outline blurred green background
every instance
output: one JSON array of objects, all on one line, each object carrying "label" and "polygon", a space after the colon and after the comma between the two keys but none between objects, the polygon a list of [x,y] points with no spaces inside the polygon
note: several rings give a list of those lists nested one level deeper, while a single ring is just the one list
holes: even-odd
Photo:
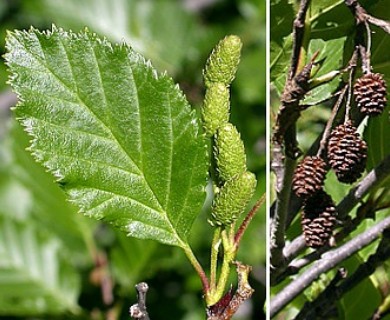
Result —
[{"label": "blurred green background", "polygon": [[[148,310],[152,319],[204,319],[204,306],[202,302],[200,281],[182,252],[178,249],[152,242],[131,239],[107,225],[84,217],[66,201],[62,192],[50,176],[37,164],[25,150],[29,139],[13,120],[10,108],[17,102],[6,83],[8,75],[2,59],[0,69],[0,319],[129,319],[128,308],[137,301],[134,286],[139,280],[148,282],[150,289],[147,299]],[[258,0],[184,0],[180,1],[172,0],[1,0],[0,5],[0,51],[4,53],[4,40],[7,30],[35,28],[48,29],[53,24],[63,28],[78,31],[86,27],[113,42],[125,41],[151,61],[158,70],[170,74],[186,94],[193,107],[199,109],[203,99],[202,69],[209,53],[219,40],[228,34],[238,34],[244,43],[242,59],[236,80],[232,86],[232,122],[239,128],[246,146],[249,169],[257,174],[259,184],[257,198],[265,191],[265,2]],[[238,259],[254,267],[250,281],[256,291],[251,301],[242,306],[235,319],[264,319],[263,307],[265,298],[265,209],[261,208],[244,238]],[[206,221],[210,204],[209,200],[193,227],[190,243],[201,262],[207,270],[212,229]]]}]

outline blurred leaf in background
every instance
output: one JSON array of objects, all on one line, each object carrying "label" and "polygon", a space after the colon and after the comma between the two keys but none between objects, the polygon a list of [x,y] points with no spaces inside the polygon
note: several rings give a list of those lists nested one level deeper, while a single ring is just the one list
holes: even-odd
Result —
[{"label": "blurred leaf in background", "polygon": [[[152,318],[165,319],[204,319],[200,281],[181,251],[150,241],[142,241],[130,238],[113,228],[82,216],[66,201],[62,192],[40,165],[36,164],[25,149],[29,142],[24,132],[11,120],[12,114],[8,109],[15,101],[6,82],[8,76],[2,59],[0,65],[0,211],[0,319],[26,319],[28,314],[36,319],[103,319],[106,313],[116,314],[116,319],[128,319],[128,309],[136,300],[134,286],[139,281],[149,282],[148,309]],[[258,0],[160,1],[110,0],[12,0],[0,2],[0,50],[3,55],[6,30],[35,28],[50,29],[52,24],[78,32],[86,27],[113,42],[126,42],[151,61],[160,72],[167,71],[179,84],[194,107],[199,108],[203,98],[202,70],[208,55],[217,42],[227,34],[238,34],[244,43],[242,59],[236,79],[232,86],[232,121],[240,130],[247,150],[249,169],[257,174],[260,187],[256,196],[260,196],[265,189],[265,2]],[[236,315],[236,319],[262,319],[265,294],[265,210],[261,209],[244,238],[238,259],[254,266],[251,282],[256,291],[251,301]],[[206,220],[210,204],[208,200],[195,223],[189,240],[202,265],[208,264],[211,229]],[[108,303],[104,300],[105,288],[111,288],[113,301]],[[5,299],[12,291],[12,303]],[[110,282],[108,286],[103,285],[103,281]]]}]

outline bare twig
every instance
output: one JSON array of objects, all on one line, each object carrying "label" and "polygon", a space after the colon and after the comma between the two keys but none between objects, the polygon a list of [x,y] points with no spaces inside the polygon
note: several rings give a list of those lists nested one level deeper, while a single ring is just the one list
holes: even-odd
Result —
[{"label": "bare twig", "polygon": [[327,141],[328,138],[335,118],[341,105],[344,98],[347,90],[350,86],[345,85],[340,94],[334,106],[330,117],[327,123],[325,128],[320,142],[320,146],[317,152],[317,156],[321,156],[326,147]]},{"label": "bare twig", "polygon": [[368,21],[368,22],[381,28],[386,32],[390,34],[390,22],[385,20],[379,19],[368,14],[365,10],[360,4],[357,0],[346,0],[344,1],[346,5],[349,9],[350,9],[356,20],[358,25],[359,24],[364,23]]},{"label": "bare twig", "polygon": [[129,312],[131,317],[134,319],[146,320],[150,320],[148,313],[146,309],[146,294],[149,288],[147,284],[148,283],[142,282],[140,283],[139,283],[135,286],[138,294],[137,293],[138,299],[138,303],[131,306]]},{"label": "bare twig", "polygon": [[311,268],[306,271],[302,274],[294,281],[289,284],[272,299],[270,305],[270,315],[272,317],[282,310],[282,308],[296,297],[316,279],[322,274],[333,268],[342,261],[343,261],[372,242],[381,235],[384,230],[390,227],[390,217],[388,217],[377,224],[354,238],[339,248],[335,249],[324,254],[321,260],[314,263]]},{"label": "bare twig", "polygon": [[297,72],[298,67],[301,48],[304,37],[305,19],[308,8],[310,4],[310,0],[301,0],[300,3],[300,7],[297,14],[293,24],[293,45],[290,65],[290,69],[288,75],[288,81],[292,80]]},{"label": "bare twig", "polygon": [[340,281],[334,284],[328,292],[329,287],[318,297],[313,302],[307,303],[295,319],[295,320],[302,319],[309,319],[324,318],[326,313],[332,305],[346,293],[352,289],[362,281],[372,274],[379,265],[389,258],[390,254],[390,229],[385,229],[383,233],[383,237],[375,253],[371,255],[365,263],[361,264],[353,274],[344,281],[338,284]]},{"label": "bare twig", "polygon": [[326,308],[329,309],[329,305],[334,306],[334,304],[330,303],[329,298],[332,296],[335,289],[340,282],[347,277],[347,271],[343,268],[339,268],[336,274],[332,280],[323,292],[312,302],[307,302],[299,313],[294,320],[315,319],[315,315],[323,310],[324,310],[324,305],[326,305]]}]

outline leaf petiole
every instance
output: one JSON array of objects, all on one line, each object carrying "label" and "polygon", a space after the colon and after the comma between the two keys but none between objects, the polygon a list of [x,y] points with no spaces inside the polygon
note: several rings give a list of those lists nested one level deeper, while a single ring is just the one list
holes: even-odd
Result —
[{"label": "leaf petiole", "polygon": [[182,248],[184,251],[187,257],[191,263],[198,274],[202,283],[203,291],[206,297],[207,297],[208,294],[210,290],[210,286],[209,281],[205,273],[203,268],[200,264],[193,252],[191,248],[188,244],[185,244]]}]

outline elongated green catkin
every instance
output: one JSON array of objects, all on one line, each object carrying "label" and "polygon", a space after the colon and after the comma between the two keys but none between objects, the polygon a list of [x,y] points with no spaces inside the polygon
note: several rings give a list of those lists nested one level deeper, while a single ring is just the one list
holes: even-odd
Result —
[{"label": "elongated green catkin", "polygon": [[228,181],[221,187],[219,192],[215,197],[212,207],[212,218],[210,222],[212,225],[225,226],[229,225],[236,221],[243,212],[254,193],[257,182],[255,175],[250,172],[245,172]]},{"label": "elongated green catkin", "polygon": [[230,102],[229,89],[224,85],[220,83],[213,83],[206,91],[204,104],[201,111],[203,124],[205,131],[206,135],[210,137],[214,135],[219,127],[221,127],[229,121]]},{"label": "elongated green catkin", "polygon": [[227,181],[233,178],[233,177],[246,171],[246,157],[244,145],[239,133],[234,125],[227,123],[219,128],[215,136],[214,152],[214,156],[216,160],[218,176],[222,181]]},{"label": "elongated green catkin", "polygon": [[220,83],[229,87],[235,76],[240,59],[240,56],[242,47],[242,43],[239,37],[234,35],[229,35],[220,41],[214,49],[208,59],[206,65],[204,72],[204,81],[207,87],[209,87],[214,83]]}]

